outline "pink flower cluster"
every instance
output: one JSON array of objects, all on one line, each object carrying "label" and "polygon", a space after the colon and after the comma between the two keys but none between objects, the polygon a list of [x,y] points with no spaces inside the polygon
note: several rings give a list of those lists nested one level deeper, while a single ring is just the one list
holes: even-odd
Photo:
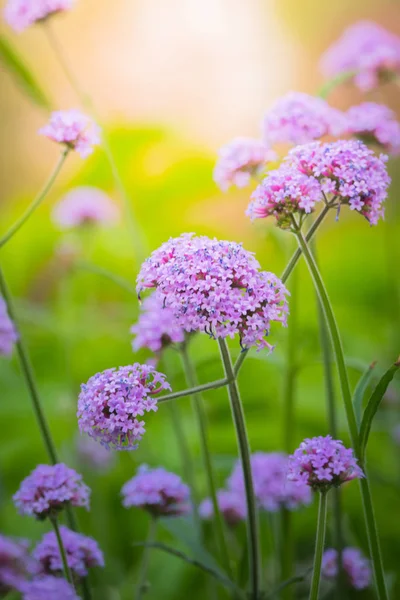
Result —
[{"label": "pink flower cluster", "polygon": [[367,21],[361,21],[349,27],[337,41],[326,51],[321,60],[321,66],[325,76],[331,78],[349,72],[354,72],[354,82],[362,91],[368,91],[384,81],[400,73],[400,38],[373,22]]},{"label": "pink flower cluster", "polygon": [[[348,547],[343,549],[342,556],[343,569],[347,576],[349,585],[358,590],[365,589],[370,585],[372,577],[370,562],[366,559],[358,548]],[[322,562],[322,575],[327,579],[335,579],[338,573],[338,552],[334,549],[329,549],[324,552]]]},{"label": "pink flower cluster", "polygon": [[89,508],[89,500],[90,490],[83,482],[81,476],[72,469],[61,463],[54,465],[38,465],[27,478],[23,480],[18,491],[13,498],[15,504],[21,514],[33,515],[40,519],[44,519],[48,516],[54,515],[61,510],[68,504],[72,506],[81,506]]},{"label": "pink flower cluster", "polygon": [[307,484],[315,491],[326,491],[333,486],[337,487],[345,482],[364,477],[363,471],[358,465],[352,449],[345,448],[342,441],[338,440],[334,440],[329,435],[325,437],[321,436],[309,439],[305,439],[289,458],[288,473],[289,479],[301,485]]},{"label": "pink flower cluster", "polygon": [[139,295],[142,289],[156,287],[163,299],[164,305],[172,310],[177,324],[187,331],[204,331],[212,337],[233,337],[238,333],[242,347],[255,346],[259,349],[272,347],[264,338],[269,335],[271,322],[282,322],[285,326],[288,309],[286,298],[288,292],[281,282],[274,274],[260,271],[260,266],[252,254],[244,249],[241,244],[188,234],[184,234],[178,238],[172,238],[153,253],[142,266],[137,279],[137,288]]},{"label": "pink flower cluster", "polygon": [[[217,491],[217,501],[219,509],[224,519],[229,526],[232,527],[236,526],[239,522],[245,520],[247,515],[247,508],[244,493],[240,493],[230,490],[221,489]],[[214,510],[212,501],[210,498],[206,498],[199,506],[199,513],[202,519],[207,520],[211,520],[214,515]]]},{"label": "pink flower cluster", "polygon": [[0,294],[0,356],[9,356],[12,352],[14,345],[18,339],[18,335],[16,329],[7,312],[7,307],[5,302],[2,296]]},{"label": "pink flower cluster", "polygon": [[89,379],[87,383],[81,385],[81,390],[78,400],[78,421],[80,430],[106,446],[118,450],[131,450],[136,448],[145,431],[144,421],[137,419],[145,414],[143,413],[157,410],[157,400],[154,396],[163,390],[171,390],[164,374],[157,372],[152,366],[135,363],[133,365],[121,367],[117,369],[112,368],[96,374]]},{"label": "pink flower cluster", "polygon": [[121,492],[123,499],[124,508],[135,507],[143,508],[156,517],[163,516],[176,516],[188,514],[190,511],[189,498],[190,500],[190,491],[187,485],[183,483],[180,477],[176,474],[167,471],[162,467],[151,469],[146,465],[142,465],[135,476],[123,485]]},{"label": "pink flower cluster", "polygon": [[349,133],[358,137],[366,143],[372,143],[378,145],[386,152],[393,155],[399,154],[400,150],[400,124],[397,120],[395,113],[390,109],[387,106],[371,102],[366,102],[359,105],[351,107],[346,114],[348,125],[347,125]]},{"label": "pink flower cluster", "polygon": [[232,185],[242,188],[248,185],[252,176],[256,176],[264,170],[268,162],[276,160],[276,154],[266,145],[260,140],[249,138],[236,138],[219,150],[219,157],[214,172],[214,180],[221,190],[225,191]]},{"label": "pink flower cluster", "polygon": [[[60,533],[66,555],[67,562],[72,574],[80,578],[86,576],[90,567],[104,567],[104,557],[95,540],[91,538],[75,532],[64,526],[60,526]],[[35,572],[39,575],[60,575],[63,571],[63,565],[58,543],[55,532],[51,531],[43,536],[42,540],[38,543],[33,552],[33,557],[36,562],[36,567]]]},{"label": "pink flower cluster", "polygon": [[91,119],[77,110],[73,109],[69,110],[63,110],[52,112],[49,123],[39,130],[39,134],[43,135],[56,142],[65,145],[68,149],[75,150],[79,153],[82,158],[85,158],[93,152],[93,146],[100,144],[100,129]]},{"label": "pink flower cluster", "polygon": [[6,21],[15,31],[20,32],[37,22],[43,21],[50,16],[60,12],[63,12],[71,9],[73,4],[73,0],[8,0],[4,12],[4,16]]},{"label": "pink flower cluster", "polygon": [[28,553],[29,542],[25,540],[9,538],[0,534],[0,597],[3,598],[10,592],[14,590],[20,591],[25,580],[30,566],[31,560]]},{"label": "pink flower cluster", "polygon": [[28,582],[23,586],[23,590],[22,600],[80,600],[71,584],[70,584],[64,579],[58,577],[48,576],[40,577],[30,582]]},{"label": "pink flower cluster", "polygon": [[71,190],[58,202],[53,211],[53,221],[62,229],[77,227],[88,224],[113,224],[118,220],[119,212],[116,206],[111,200],[108,195],[98,188],[90,186],[81,186]]}]

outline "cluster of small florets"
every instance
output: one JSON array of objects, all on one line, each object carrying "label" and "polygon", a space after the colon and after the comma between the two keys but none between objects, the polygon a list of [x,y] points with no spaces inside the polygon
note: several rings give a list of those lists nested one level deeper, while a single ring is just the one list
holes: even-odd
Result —
[{"label": "cluster of small florets", "polygon": [[[343,569],[347,576],[349,585],[354,588],[359,590],[367,588],[371,582],[371,570],[370,561],[366,559],[358,548],[348,547],[343,549],[342,556]],[[335,580],[338,573],[338,554],[336,549],[329,549],[324,552],[322,560],[322,575],[327,579]]]},{"label": "cluster of small florets", "polygon": [[269,332],[271,323],[275,321],[285,324],[288,310],[286,299],[287,291],[283,284],[274,274],[260,271],[260,266],[253,254],[245,250],[241,244],[188,234],[176,238],[172,238],[152,254],[142,266],[137,281],[139,294],[144,288],[156,287],[163,300],[164,304],[172,310],[177,324],[187,331],[204,331],[212,337],[233,337],[238,333],[242,347],[273,348],[265,339]]},{"label": "cluster of small florets", "polygon": [[31,560],[28,553],[29,542],[25,540],[8,538],[0,534],[0,598],[4,597],[13,590],[20,591],[30,569]]},{"label": "cluster of small florets", "polygon": [[389,79],[400,73],[400,38],[375,23],[367,21],[361,21],[349,27],[337,41],[326,51],[321,60],[321,66],[324,73],[329,78],[350,72],[354,72],[354,82],[362,91],[367,91],[375,87],[381,82]]},{"label": "cluster of small florets", "polygon": [[399,154],[400,150],[400,123],[398,122],[395,114],[391,109],[384,105],[371,102],[367,102],[351,107],[347,112],[348,132],[358,137],[366,143],[370,143],[378,145],[386,152],[393,155]]},{"label": "cluster of small florets", "polygon": [[[97,543],[94,539],[70,530],[64,526],[60,526],[60,534],[66,555],[67,563],[73,575],[80,579],[88,574],[88,570],[93,567],[104,567],[104,557]],[[55,532],[51,531],[43,536],[42,540],[38,543],[33,552],[33,557],[36,562],[35,572],[40,575],[60,575],[63,571],[63,564],[57,539]]]},{"label": "cluster of small florets", "polygon": [[219,151],[219,157],[214,172],[214,180],[221,189],[225,191],[232,185],[242,188],[249,184],[252,177],[261,174],[269,162],[276,160],[276,155],[266,144],[259,140],[250,138],[237,138],[228,144],[222,147]]},{"label": "cluster of small florets", "polygon": [[66,580],[59,577],[49,576],[44,576],[25,583],[22,590],[22,600],[54,600],[55,598],[58,600],[80,600],[71,584],[69,584]]},{"label": "cluster of small florets", "polygon": [[58,143],[65,145],[68,149],[77,151],[83,159],[93,153],[93,146],[100,144],[100,129],[91,119],[77,110],[72,109],[70,110],[63,110],[52,112],[49,123],[39,130],[39,133]]},{"label": "cluster of small florets", "polygon": [[352,449],[347,449],[340,440],[334,440],[331,436],[319,437],[304,440],[294,454],[289,457],[288,474],[289,479],[300,484],[307,484],[315,491],[320,491],[325,492],[332,487],[338,487],[345,482],[364,477],[363,471],[358,465]]},{"label": "cluster of small florets", "polygon": [[143,465],[139,468],[138,472],[132,479],[125,483],[121,491],[123,498],[123,506],[127,508],[135,506],[146,510],[156,517],[163,516],[177,516],[187,514],[190,510],[189,500],[190,498],[190,491],[187,485],[183,483],[181,479],[177,474],[166,471],[163,467],[151,469],[147,465]]},{"label": "cluster of small florets", "polygon": [[163,390],[171,390],[164,374],[157,372],[151,365],[134,364],[116,369],[112,368],[96,374],[89,379],[87,383],[81,385],[81,390],[78,400],[78,421],[80,430],[106,446],[118,450],[135,450],[145,431],[144,421],[137,419],[145,414],[143,413],[157,410],[157,400],[155,396]]},{"label": "cluster of small florets", "polygon": [[18,335],[15,327],[7,312],[7,307],[5,302],[2,296],[0,294],[0,356],[9,356],[12,352],[14,345],[18,339]]},{"label": "cluster of small florets", "polygon": [[86,435],[80,435],[77,441],[77,452],[79,463],[85,467],[103,473],[109,469],[115,463],[116,454],[105,447],[98,443],[92,438]]},{"label": "cluster of small florets", "polygon": [[53,211],[53,220],[60,228],[65,229],[76,227],[89,224],[112,224],[117,221],[119,213],[117,208],[108,195],[98,188],[90,186],[81,186],[71,190],[58,202]]},{"label": "cluster of small florets", "polygon": [[[217,491],[217,502],[221,515],[229,526],[234,527],[240,522],[246,519],[247,513],[246,499],[243,492],[236,492],[232,490],[222,489]],[[207,498],[199,505],[199,513],[202,519],[207,520],[211,520],[214,515],[214,508],[211,498]]]},{"label": "cluster of small florets", "polygon": [[74,0],[8,0],[4,12],[5,19],[12,28],[18,32],[20,32],[37,22],[45,21],[51,15],[71,9]]},{"label": "cluster of small florets", "polygon": [[21,514],[32,515],[41,520],[55,515],[67,505],[84,507],[89,508],[89,501],[90,489],[83,483],[81,475],[62,463],[51,466],[49,465],[38,465],[27,478],[23,480],[18,491],[13,498],[16,506]]}]

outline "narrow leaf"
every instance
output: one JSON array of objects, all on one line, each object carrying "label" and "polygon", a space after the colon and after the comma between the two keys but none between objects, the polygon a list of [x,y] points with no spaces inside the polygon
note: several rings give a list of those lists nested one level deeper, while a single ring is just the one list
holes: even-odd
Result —
[{"label": "narrow leaf", "polygon": [[358,382],[353,395],[353,402],[356,419],[358,427],[360,427],[362,411],[363,400],[368,386],[371,380],[375,366],[376,366],[376,362],[374,362],[369,365],[367,369],[362,375]]}]

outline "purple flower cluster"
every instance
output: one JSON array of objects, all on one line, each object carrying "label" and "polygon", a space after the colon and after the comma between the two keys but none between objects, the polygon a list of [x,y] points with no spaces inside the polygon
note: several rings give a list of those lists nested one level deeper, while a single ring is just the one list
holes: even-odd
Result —
[{"label": "purple flower cluster", "polygon": [[49,576],[45,576],[26,583],[23,587],[22,600],[80,600],[73,587],[64,579],[57,577]]},{"label": "purple flower cluster", "polygon": [[[104,559],[103,554],[99,548],[97,543],[94,539],[72,531],[64,526],[60,526],[60,533],[66,555],[67,562],[71,572],[79,578],[84,577],[88,574],[88,570],[93,567],[104,567]],[[35,570],[38,575],[60,575],[63,571],[63,565],[58,543],[55,532],[51,531],[43,536],[42,540],[38,543],[33,552],[33,556],[37,566]]]},{"label": "purple flower cluster", "polygon": [[29,542],[25,540],[8,538],[0,534],[0,597],[6,596],[11,590],[18,590],[20,591],[26,579],[28,570],[29,572],[31,560],[28,553]]},{"label": "purple flower cluster", "polygon": [[[348,547],[343,549],[342,557],[343,569],[347,576],[349,584],[352,587],[359,590],[367,588],[371,582],[371,568],[369,560],[366,559],[358,548]],[[322,575],[328,579],[335,579],[338,573],[338,552],[334,549],[327,549],[324,553],[322,560]]]},{"label": "purple flower cluster", "polygon": [[384,81],[400,73],[400,38],[375,23],[367,21],[361,21],[349,27],[337,41],[326,51],[321,60],[321,66],[325,75],[330,78],[349,72],[354,72],[354,82],[362,91],[368,91]]},{"label": "purple flower cluster", "polygon": [[37,22],[44,21],[50,16],[57,13],[66,11],[72,8],[73,0],[8,0],[4,12],[4,16],[6,21],[15,31],[20,32]]},{"label": "purple flower cluster", "polygon": [[114,224],[118,219],[119,213],[117,207],[105,193],[98,188],[90,186],[83,186],[72,189],[58,202],[53,211],[53,220],[60,228],[64,229],[76,227],[88,224]]},{"label": "purple flower cluster", "polygon": [[171,389],[165,378],[164,374],[157,372],[152,366],[135,363],[133,365],[121,367],[117,369],[112,368],[96,374],[90,378],[86,384],[82,384],[78,402],[78,410],[77,414],[80,430],[106,446],[118,450],[135,450],[145,431],[144,421],[137,418],[148,412],[157,410],[157,400],[154,396],[163,390]]},{"label": "purple flower cluster", "polygon": [[395,113],[385,105],[370,102],[366,102],[359,105],[351,107],[346,113],[349,133],[358,137],[366,143],[372,143],[377,145],[390,154],[395,155],[400,154],[400,124],[397,120]]},{"label": "purple flower cluster", "polygon": [[91,119],[77,110],[72,109],[70,110],[63,110],[52,112],[49,123],[39,130],[39,134],[43,135],[56,142],[64,145],[71,150],[76,150],[82,158],[85,158],[93,152],[93,146],[100,144],[100,129]]},{"label": "purple flower cluster", "polygon": [[144,299],[138,319],[137,323],[131,328],[131,333],[135,335],[132,345],[135,352],[141,348],[147,348],[155,353],[159,353],[172,344],[184,342],[184,330],[175,322],[173,310],[169,307],[164,305],[162,297],[156,291]]},{"label": "purple flower cluster", "polygon": [[7,307],[5,302],[2,296],[0,294],[0,356],[9,356],[12,352],[14,345],[18,339],[18,335],[16,329],[7,312]]},{"label": "purple flower cluster", "polygon": [[89,501],[90,489],[83,483],[81,475],[62,463],[60,463],[52,466],[48,465],[38,465],[27,478],[23,480],[18,491],[13,498],[16,506],[21,514],[32,515],[36,516],[39,520],[55,514],[61,510],[67,505],[89,507]]},{"label": "purple flower cluster", "polygon": [[364,477],[363,471],[358,465],[352,449],[345,448],[342,441],[333,439],[329,435],[325,437],[321,436],[309,439],[305,439],[289,458],[288,477],[294,482],[302,485],[307,484],[315,491],[326,491],[333,486],[338,487],[345,482]]},{"label": "purple flower cluster", "polygon": [[105,447],[96,442],[94,439],[86,435],[81,435],[77,441],[77,452],[79,461],[82,465],[91,469],[92,470],[100,472],[104,472],[114,464],[115,460],[115,454]]},{"label": "purple flower cluster", "polygon": [[123,504],[125,508],[135,506],[146,510],[156,517],[163,516],[178,516],[188,514],[190,510],[189,500],[190,498],[190,491],[187,485],[183,483],[181,479],[177,474],[169,472],[162,467],[151,469],[146,465],[142,465],[135,476],[123,485],[121,492],[123,499]]},{"label": "purple flower cluster", "polygon": [[[236,526],[239,522],[245,520],[247,515],[247,508],[244,493],[240,492],[240,493],[230,490],[221,489],[217,491],[217,501],[219,509],[224,519],[229,526],[232,527]],[[199,505],[199,513],[202,519],[207,520],[212,520],[214,513],[213,504],[211,498],[207,498]]]},{"label": "purple flower cluster", "polygon": [[264,170],[268,162],[276,160],[276,154],[260,140],[249,138],[237,138],[228,144],[222,147],[219,151],[219,157],[214,172],[214,180],[221,190],[225,191],[232,185],[242,188],[248,185],[252,176],[256,176]]},{"label": "purple flower cluster", "polygon": [[279,99],[264,117],[263,126],[263,136],[266,143],[271,144],[278,143],[303,144],[329,135],[338,136],[346,131],[346,118],[342,112],[333,108],[323,99],[300,92],[290,92]]},{"label": "purple flower cluster", "polygon": [[139,295],[142,289],[156,287],[163,299],[163,303],[172,310],[177,324],[187,331],[204,331],[213,337],[233,337],[238,333],[242,347],[256,346],[260,349],[273,347],[264,339],[269,333],[271,323],[275,321],[285,324],[288,310],[286,299],[288,292],[281,282],[274,274],[260,271],[260,265],[251,253],[245,250],[241,244],[188,234],[184,234],[178,238],[172,238],[153,253],[142,266],[137,279],[137,288]]}]

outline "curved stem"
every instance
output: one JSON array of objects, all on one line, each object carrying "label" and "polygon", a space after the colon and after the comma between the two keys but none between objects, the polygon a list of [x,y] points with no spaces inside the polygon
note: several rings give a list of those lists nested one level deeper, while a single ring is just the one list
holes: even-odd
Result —
[{"label": "curved stem", "polygon": [[151,546],[155,541],[156,536],[157,522],[156,518],[151,516],[146,544],[143,551],[142,560],[137,587],[136,600],[141,600],[143,596],[147,590],[146,582],[148,569],[151,550]]},{"label": "curved stem", "polygon": [[319,503],[317,527],[313,571],[310,591],[309,600],[318,600],[319,589],[322,563],[322,559],[324,548],[326,526],[327,504],[327,493],[319,493]]},{"label": "curved stem", "polygon": [[42,202],[45,198],[53,185],[64,163],[69,152],[69,148],[63,149],[63,151],[55,167],[43,188],[26,210],[23,214],[9,229],[0,239],[0,248],[4,246],[18,231],[24,224],[28,220],[31,215]]},{"label": "curved stem", "polygon": [[258,515],[251,468],[250,455],[250,446],[247,433],[243,408],[237,383],[234,377],[234,371],[228,347],[225,339],[219,338],[218,340],[222,362],[223,362],[225,373],[229,381],[228,386],[228,390],[233,420],[235,428],[243,472],[247,509],[247,528],[249,559],[249,567],[251,582],[251,600],[260,600],[260,551],[258,535]]},{"label": "curved stem", "polygon": [[347,71],[338,74],[338,75],[327,82],[321,87],[317,94],[320,98],[326,99],[335,88],[342,84],[347,82],[354,77],[358,72],[354,70]]},{"label": "curved stem", "polygon": [[216,380],[216,381],[205,384],[198,385],[181,391],[173,392],[172,393],[163,395],[157,398],[158,403],[172,400],[178,398],[188,396],[213,389],[215,389],[226,386],[229,381],[226,377],[225,379]]},{"label": "curved stem", "polygon": [[67,581],[74,587],[74,583],[71,571],[68,563],[65,549],[56,517],[53,518],[50,518],[57,540],[58,545],[62,561],[63,567],[64,575]]},{"label": "curved stem", "polygon": [[137,297],[135,286],[123,277],[116,274],[98,265],[94,264],[84,261],[77,261],[74,266],[80,269],[96,275],[98,275],[107,279],[134,296]]}]

